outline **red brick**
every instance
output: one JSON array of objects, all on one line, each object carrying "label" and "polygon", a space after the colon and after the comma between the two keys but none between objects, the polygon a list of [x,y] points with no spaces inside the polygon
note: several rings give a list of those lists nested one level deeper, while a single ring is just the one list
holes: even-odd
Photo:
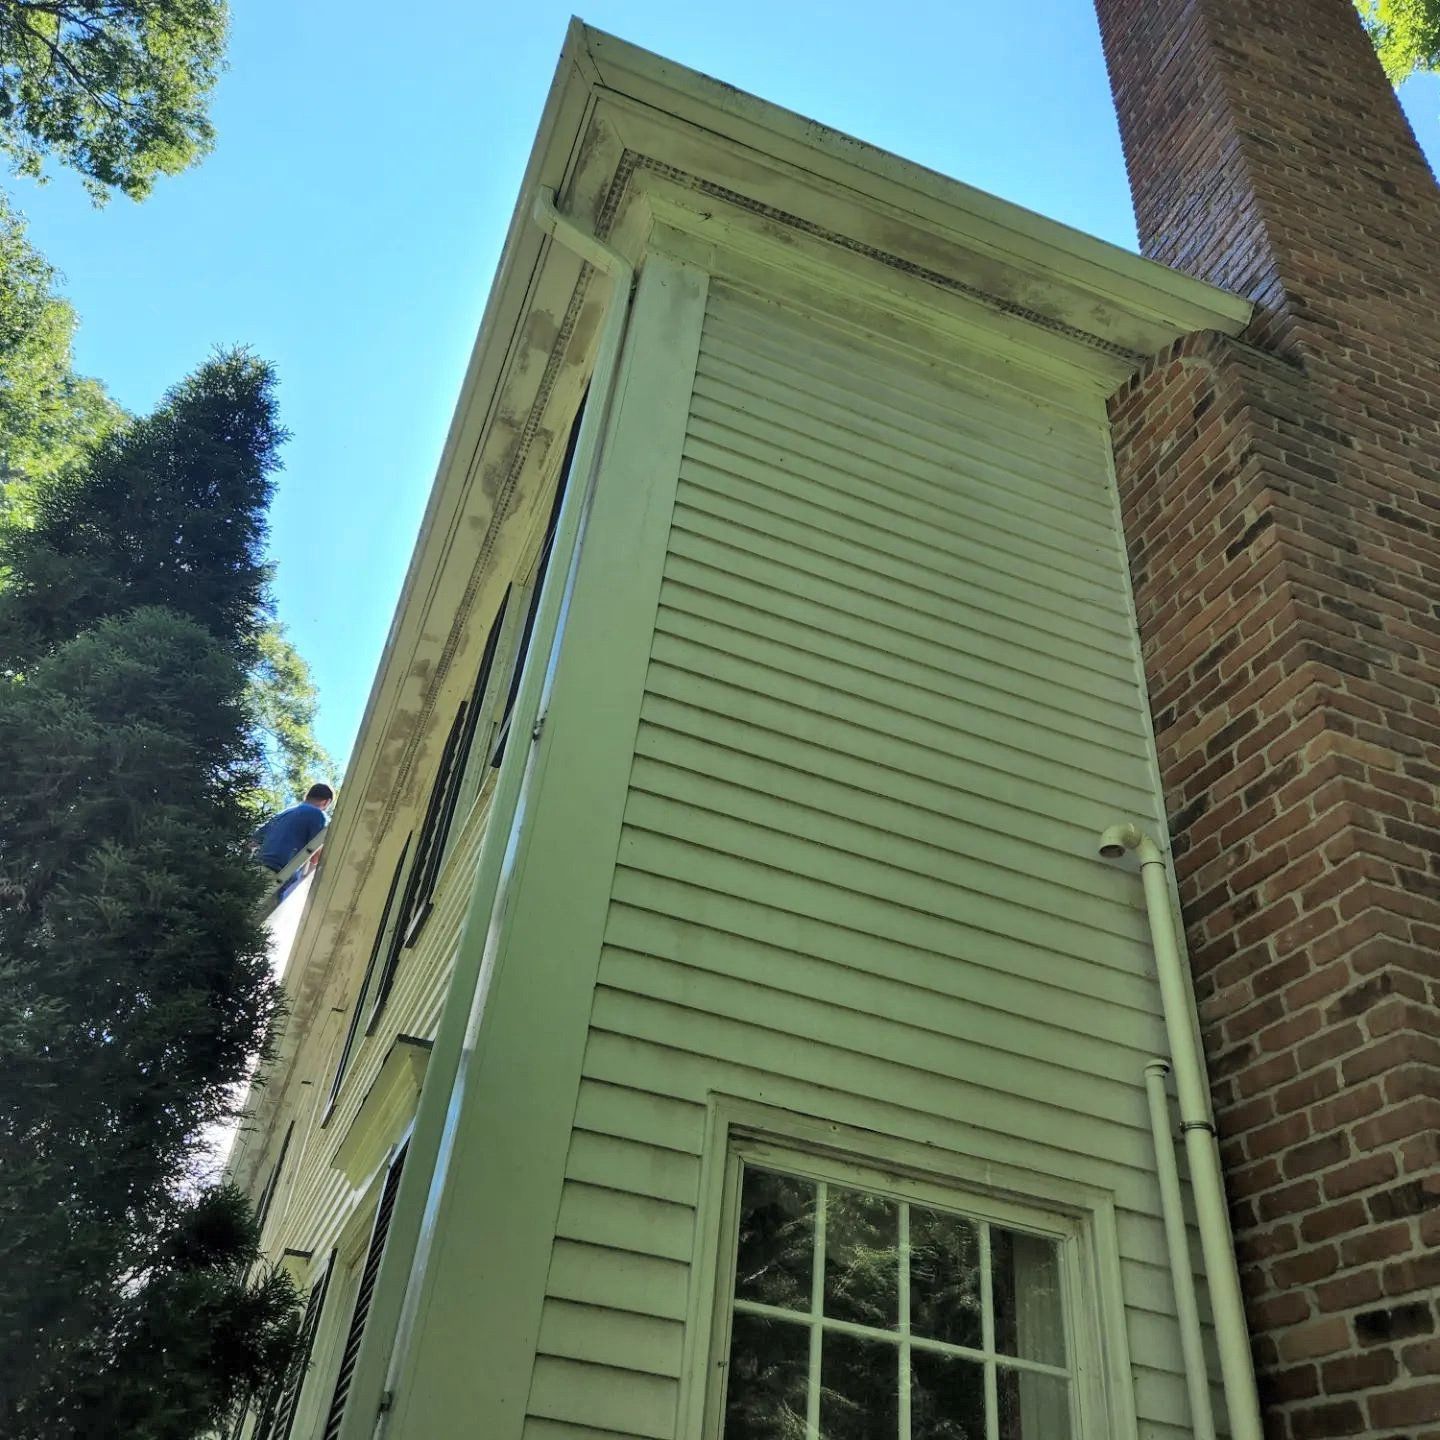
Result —
[{"label": "red brick", "polygon": [[1293,1361],[1322,1357],[1347,1349],[1353,1342],[1348,1322],[1344,1317],[1332,1315],[1308,1321],[1294,1326],[1279,1337],[1279,1353],[1286,1360]]},{"label": "red brick", "polygon": [[1434,1423],[1440,1415],[1440,1383],[1428,1383],[1417,1386],[1395,1389],[1369,1396],[1365,1403],[1371,1423],[1376,1426],[1389,1427]]},{"label": "red brick", "polygon": [[1308,1242],[1313,1243],[1355,1230],[1368,1223],[1369,1214],[1363,1202],[1358,1199],[1349,1199],[1339,1203],[1330,1205],[1304,1216],[1300,1226],[1300,1235]]},{"label": "red brick", "polygon": [[1326,1361],[1321,1368],[1322,1384],[1326,1394],[1334,1395],[1352,1391],[1370,1389],[1387,1384],[1394,1379],[1399,1367],[1394,1355],[1387,1351],[1376,1351],[1360,1355],[1348,1355],[1338,1359]]},{"label": "red brick", "polygon": [[1322,1283],[1315,1287],[1315,1296],[1319,1309],[1325,1312],[1353,1309],[1379,1299],[1383,1292],[1380,1277],[1372,1268],[1353,1272]]},{"label": "red brick", "polygon": [[1403,1222],[1378,1228],[1373,1228],[1342,1241],[1341,1252],[1342,1261],[1346,1266],[1359,1265],[1404,1254],[1412,1246],[1412,1233],[1409,1225]]},{"label": "red brick", "polygon": [[1338,1197],[1378,1186],[1393,1178],[1398,1170],[1394,1156],[1388,1153],[1381,1153],[1362,1157],[1326,1174],[1321,1182],[1327,1196]]},{"label": "red brick", "polygon": [[1392,1295],[1412,1294],[1423,1291],[1433,1294],[1440,1294],[1440,1252],[1430,1251],[1420,1256],[1386,1265],[1381,1273],[1385,1291]]},{"label": "red brick", "polygon": [[1435,1289],[1427,1254],[1440,1246],[1440,637],[1440,393],[1430,382],[1440,358],[1440,195],[1347,0],[1097,0],[1144,253],[1251,298],[1256,316],[1241,341],[1189,335],[1143,365],[1110,401],[1116,478],[1190,953],[1206,1005],[1201,1026],[1212,1070],[1257,1357],[1266,1374],[1266,1433],[1275,1440],[1321,1440],[1369,1431],[1369,1440],[1440,1440],[1432,1334],[1401,1334],[1429,1312],[1407,1310]]},{"label": "red brick", "polygon": [[1334,1133],[1291,1148],[1285,1155],[1281,1166],[1286,1178],[1294,1178],[1333,1166],[1349,1157],[1351,1149],[1348,1137],[1342,1133]]},{"label": "red brick", "polygon": [[1401,1362],[1406,1372],[1412,1375],[1425,1375],[1440,1374],[1440,1339],[1434,1339],[1401,1348],[1400,1354]]},{"label": "red brick", "polygon": [[1329,1438],[1357,1434],[1365,1428],[1365,1417],[1360,1405],[1351,1399],[1343,1402],[1329,1402],[1315,1407],[1292,1410],[1289,1414],[1290,1431],[1295,1440],[1329,1440]]}]

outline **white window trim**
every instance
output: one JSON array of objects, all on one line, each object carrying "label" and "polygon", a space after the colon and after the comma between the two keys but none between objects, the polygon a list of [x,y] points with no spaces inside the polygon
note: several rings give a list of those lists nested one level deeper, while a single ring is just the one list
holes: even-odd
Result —
[{"label": "white window trim", "polygon": [[887,1193],[923,1205],[935,1205],[1002,1225],[1051,1235],[1060,1241],[1067,1291],[1065,1325],[1074,1386],[1074,1440],[1138,1440],[1113,1198],[1108,1192],[1058,1177],[843,1124],[799,1115],[735,1097],[714,1095],[709,1108],[680,1398],[680,1434],[722,1440],[741,1168],[744,1161],[812,1179]]}]

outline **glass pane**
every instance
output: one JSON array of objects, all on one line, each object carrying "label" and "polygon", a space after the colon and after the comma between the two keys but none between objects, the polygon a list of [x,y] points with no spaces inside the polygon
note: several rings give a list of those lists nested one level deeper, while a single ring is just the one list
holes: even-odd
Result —
[{"label": "glass pane", "polygon": [[823,1440],[885,1440],[898,1434],[898,1346],[881,1341],[869,1341],[829,1331],[823,1337],[819,1428]]},{"label": "glass pane", "polygon": [[998,1371],[999,1432],[1001,1440],[1070,1440],[1069,1385],[1060,1378],[1000,1367]]},{"label": "glass pane", "polygon": [[965,1219],[911,1205],[909,1215],[911,1332],[915,1335],[973,1348],[982,1347],[982,1297],[979,1240],[975,1225]]},{"label": "glass pane", "polygon": [[828,1317],[880,1328],[894,1328],[898,1322],[898,1206],[894,1201],[862,1192],[843,1190],[830,1186],[827,1195],[824,1314]]},{"label": "glass pane", "polygon": [[984,1369],[983,1364],[917,1349],[912,1351],[911,1440],[986,1440],[985,1417]]},{"label": "glass pane", "polygon": [[1058,1245],[1047,1238],[992,1227],[991,1245],[997,1351],[1057,1366],[1065,1365],[1065,1353]]},{"label": "glass pane", "polygon": [[810,1332],[807,1326],[741,1313],[734,1314],[726,1393],[725,1440],[804,1440],[806,1425],[806,1397]]},{"label": "glass pane", "polygon": [[788,1309],[810,1311],[816,1186],[811,1182],[746,1167],[741,1198],[735,1295],[739,1298]]}]

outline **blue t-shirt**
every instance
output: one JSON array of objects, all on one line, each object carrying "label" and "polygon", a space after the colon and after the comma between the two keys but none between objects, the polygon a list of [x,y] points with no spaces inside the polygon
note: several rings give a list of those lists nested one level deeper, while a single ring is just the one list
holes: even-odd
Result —
[{"label": "blue t-shirt", "polygon": [[327,824],[325,813],[318,807],[307,802],[301,802],[278,814],[263,825],[257,834],[260,842],[259,858],[264,865],[273,870],[280,870],[314,838]]}]

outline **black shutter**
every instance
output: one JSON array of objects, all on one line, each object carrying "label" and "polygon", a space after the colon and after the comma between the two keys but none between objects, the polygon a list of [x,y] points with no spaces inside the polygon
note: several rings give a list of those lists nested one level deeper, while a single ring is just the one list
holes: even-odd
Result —
[{"label": "black shutter", "polygon": [[415,857],[406,882],[399,919],[391,934],[377,986],[376,995],[367,1024],[367,1034],[373,1032],[390,994],[398,967],[401,950],[416,939],[430,909],[430,892],[423,888],[423,882],[431,870],[430,859],[435,840],[435,833],[449,787],[449,777],[454,766],[460,737],[463,732],[467,707],[462,704],[455,717],[445,745],[415,849]]},{"label": "black shutter", "polygon": [[347,1031],[330,1092],[322,1125],[328,1121],[336,1101],[359,1032],[360,1024],[373,975],[382,954],[386,952],[387,930],[396,894],[409,852],[411,837],[407,837],[390,882],[382,913],[359,991],[354,998]]},{"label": "black shutter", "polygon": [[403,1146],[388,1170],[379,1201],[336,1380],[335,1389],[323,1432],[323,1440],[334,1440],[339,1433],[383,1255],[405,1156]]},{"label": "black shutter", "polygon": [[336,1251],[332,1250],[320,1278],[310,1291],[300,1329],[295,1358],[285,1376],[265,1402],[252,1440],[289,1440],[299,1398],[309,1366],[315,1338],[335,1260]]},{"label": "black shutter", "polygon": [[276,1193],[293,1134],[294,1124],[292,1120],[287,1127],[276,1163],[270,1175],[255,1212],[255,1229],[257,1237],[263,1235],[265,1224]]},{"label": "black shutter", "polygon": [[448,809],[453,809],[452,775],[456,768],[460,743],[466,728],[467,705],[463,704],[458,709],[447,737],[416,844],[415,855],[405,887],[399,922],[394,929],[387,951],[367,1032],[372,1032],[392,987],[401,949],[413,944],[430,912],[434,877],[438,867],[437,837]]},{"label": "black shutter", "polygon": [[554,543],[563,501],[567,492],[584,411],[584,401],[572,423],[532,587],[530,603],[517,649],[510,684],[492,752],[491,765],[498,768],[502,761],[509,735],[513,710],[529,649],[533,628]]}]

